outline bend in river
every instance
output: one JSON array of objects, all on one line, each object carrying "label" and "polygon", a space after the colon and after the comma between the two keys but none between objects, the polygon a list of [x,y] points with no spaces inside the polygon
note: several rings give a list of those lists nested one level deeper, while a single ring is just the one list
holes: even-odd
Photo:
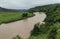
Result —
[{"label": "bend in river", "polygon": [[30,35],[31,30],[33,29],[35,24],[39,22],[41,23],[45,20],[46,16],[47,15],[42,12],[38,13],[40,12],[35,12],[35,16],[33,17],[22,20],[21,20],[14,22],[6,24],[4,24],[0,25],[0,39],[12,39],[14,36],[19,35],[24,39],[28,39],[28,38]]}]

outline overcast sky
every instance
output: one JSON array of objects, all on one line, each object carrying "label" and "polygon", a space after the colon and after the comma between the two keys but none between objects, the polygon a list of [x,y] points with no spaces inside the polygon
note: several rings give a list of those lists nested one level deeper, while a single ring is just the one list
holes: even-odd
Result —
[{"label": "overcast sky", "polygon": [[43,5],[56,3],[60,3],[60,0],[0,0],[0,7],[2,7],[12,9],[28,9],[32,7]]}]

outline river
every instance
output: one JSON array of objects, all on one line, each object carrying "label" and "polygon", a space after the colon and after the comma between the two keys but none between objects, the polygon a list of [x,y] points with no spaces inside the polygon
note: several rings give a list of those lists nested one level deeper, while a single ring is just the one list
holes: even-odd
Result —
[{"label": "river", "polygon": [[35,12],[35,16],[33,17],[32,17],[25,19],[14,22],[5,24],[1,24],[0,27],[0,39],[12,39],[14,36],[19,35],[24,39],[28,39],[28,37],[29,37],[31,33],[30,33],[32,29],[33,29],[35,24],[39,22],[42,23],[43,23],[44,19],[45,21],[46,15],[44,12],[40,12],[39,14],[39,12]]}]

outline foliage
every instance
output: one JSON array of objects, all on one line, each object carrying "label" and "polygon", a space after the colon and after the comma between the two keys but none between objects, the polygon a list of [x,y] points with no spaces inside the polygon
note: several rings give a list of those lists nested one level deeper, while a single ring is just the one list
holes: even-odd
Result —
[{"label": "foliage", "polygon": [[21,38],[18,34],[17,36],[12,38],[13,39],[21,39]]},{"label": "foliage", "polygon": [[[51,4],[52,5],[38,6],[39,7],[31,8],[31,9],[29,9],[29,12],[36,12],[37,11],[37,12],[46,12],[46,15],[47,15],[46,19],[44,20],[45,24],[42,25],[36,24],[37,26],[34,26],[34,29],[32,31],[34,31],[34,32],[32,32],[33,34],[30,37],[29,39],[60,39],[60,4]],[[37,36],[34,36],[34,34],[37,34]],[[39,33],[38,35],[37,33]],[[39,29],[37,30],[37,29]],[[40,30],[38,31],[38,30]],[[37,32],[37,33],[36,32]]]},{"label": "foliage", "polygon": [[24,17],[28,17],[28,13],[23,13],[22,17],[23,16]]},{"label": "foliage", "polygon": [[32,36],[37,36],[40,32],[40,23],[36,23],[38,24],[35,24],[34,28],[31,32],[31,36],[34,35]]}]

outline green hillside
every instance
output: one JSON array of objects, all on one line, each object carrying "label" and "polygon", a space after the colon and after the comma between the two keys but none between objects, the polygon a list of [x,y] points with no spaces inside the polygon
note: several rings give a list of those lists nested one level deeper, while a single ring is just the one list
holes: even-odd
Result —
[{"label": "green hillside", "polygon": [[39,6],[32,8],[31,8],[27,11],[31,12],[35,12],[37,11],[42,12],[50,12],[54,11],[58,8],[59,11],[60,9],[60,4],[48,4],[50,5]]},{"label": "green hillside", "polygon": [[47,16],[45,20],[44,19],[45,24],[40,25],[39,23],[35,24],[35,26],[31,33],[31,35],[29,39],[60,39],[60,4],[51,4],[49,5],[39,6],[29,9],[29,12],[45,12]]}]

